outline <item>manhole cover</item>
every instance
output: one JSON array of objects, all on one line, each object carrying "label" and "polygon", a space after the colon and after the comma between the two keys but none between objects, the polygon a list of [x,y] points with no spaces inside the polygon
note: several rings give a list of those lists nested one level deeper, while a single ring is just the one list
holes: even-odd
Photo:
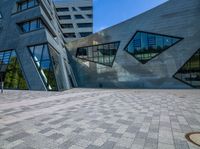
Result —
[{"label": "manhole cover", "polygon": [[198,146],[200,146],[200,132],[194,132],[186,134],[186,139],[194,144]]}]

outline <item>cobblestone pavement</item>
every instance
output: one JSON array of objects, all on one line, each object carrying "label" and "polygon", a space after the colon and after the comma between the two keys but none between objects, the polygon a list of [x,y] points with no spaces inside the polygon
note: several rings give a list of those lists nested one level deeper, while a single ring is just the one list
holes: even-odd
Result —
[{"label": "cobblestone pavement", "polygon": [[41,92],[19,91],[5,91],[5,93],[0,95],[0,148],[5,149],[94,149],[198,149],[198,147],[188,142],[184,137],[186,133],[194,131],[200,131],[200,90],[108,90],[86,89],[73,89],[65,92]]}]

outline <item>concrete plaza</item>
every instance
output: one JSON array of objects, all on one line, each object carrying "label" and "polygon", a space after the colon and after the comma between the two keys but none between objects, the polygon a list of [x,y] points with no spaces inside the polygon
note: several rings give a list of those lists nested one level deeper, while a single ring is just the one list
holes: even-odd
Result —
[{"label": "concrete plaza", "polygon": [[200,131],[200,90],[129,90],[73,89],[63,92],[43,92],[21,91],[5,91],[5,93],[0,95],[0,148],[5,149],[93,149],[199,149],[185,139],[185,133]]}]

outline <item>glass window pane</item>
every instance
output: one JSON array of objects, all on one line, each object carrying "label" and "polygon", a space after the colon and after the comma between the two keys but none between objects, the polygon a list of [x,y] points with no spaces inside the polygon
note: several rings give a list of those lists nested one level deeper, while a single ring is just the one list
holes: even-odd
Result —
[{"label": "glass window pane", "polygon": [[141,32],[140,31],[136,33],[133,38],[126,47],[125,50],[133,56],[143,64],[147,62],[171,46],[176,42],[180,41],[182,39],[180,38],[171,37],[164,35],[158,35],[153,33]]},{"label": "glass window pane", "polygon": [[22,25],[22,31],[24,32],[28,32],[29,30],[29,22],[25,23]]},{"label": "glass window pane", "polygon": [[30,24],[30,31],[38,29],[37,28],[37,21],[35,20],[33,21],[31,21]]},{"label": "glass window pane", "polygon": [[50,61],[48,60],[46,61],[41,61],[41,66],[40,64],[41,69],[49,69],[50,65]]},{"label": "glass window pane", "polygon": [[36,0],[29,0],[28,3],[28,8],[30,8],[34,6],[34,1]]},{"label": "glass window pane", "polygon": [[16,54],[14,50],[9,50],[11,51],[0,52],[0,56],[3,62],[3,65],[0,63],[0,68],[2,65],[6,66],[6,69],[4,83],[4,87],[8,89],[27,89],[26,81],[24,80],[19,63],[18,63]]},{"label": "glass window pane", "polygon": [[36,61],[40,61],[41,59],[42,53],[43,45],[39,45],[41,46],[35,46],[34,54],[34,58]]},{"label": "glass window pane", "polygon": [[42,60],[48,60],[49,58],[49,54],[47,45],[44,45],[43,53]]},{"label": "glass window pane", "polygon": [[[113,42],[115,43],[111,43],[99,45],[94,45],[94,46],[78,48],[77,51],[77,55],[75,55],[79,58],[93,62],[102,64],[108,66],[112,66],[112,64],[116,55],[117,51],[119,47],[119,42]],[[86,52],[88,53],[85,53]]]},{"label": "glass window pane", "polygon": [[23,2],[21,5],[21,10],[23,10],[27,9],[27,2]]}]

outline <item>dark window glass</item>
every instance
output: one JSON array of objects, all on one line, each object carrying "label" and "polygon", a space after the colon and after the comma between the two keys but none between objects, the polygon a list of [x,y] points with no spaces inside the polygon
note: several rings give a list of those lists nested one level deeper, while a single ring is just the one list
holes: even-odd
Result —
[{"label": "dark window glass", "polygon": [[4,81],[4,88],[11,89],[28,89],[27,85],[22,73],[19,62],[18,62],[16,54],[14,50],[9,50],[11,51],[4,51],[0,52],[0,70],[2,67],[6,68],[5,71],[5,75],[3,79]]},{"label": "dark window glass", "polygon": [[74,11],[76,11],[78,10],[74,7],[72,7],[73,12]]},{"label": "dark window glass", "polygon": [[18,2],[17,5],[17,9],[18,11],[22,11],[33,7],[38,5],[38,1],[36,0],[24,0],[26,1]]},{"label": "dark window glass", "polygon": [[75,15],[75,19],[83,19],[85,18],[81,15]]},{"label": "dark window glass", "polygon": [[34,61],[39,71],[44,83],[45,83],[47,89],[50,90],[58,90],[56,80],[54,73],[53,62],[51,58],[49,48],[47,44],[40,44],[42,45],[38,45],[29,47],[29,50]]},{"label": "dark window glass", "polygon": [[112,42],[114,43],[109,43],[100,45],[96,45],[87,47],[82,47],[77,49],[76,57],[80,59],[81,59],[97,63],[108,66],[112,66],[118,49],[119,47],[120,42]]},{"label": "dark window glass", "polygon": [[71,16],[69,15],[65,15],[61,16],[59,16],[57,17],[61,20],[67,20],[71,19]]},{"label": "dark window glass", "polygon": [[88,7],[79,7],[80,10],[85,11],[91,10],[94,9],[90,6],[86,6]]},{"label": "dark window glass", "polygon": [[93,33],[91,32],[80,32],[81,37],[85,37],[91,35]]},{"label": "dark window glass", "polygon": [[61,66],[59,62],[60,56],[58,52],[54,49],[52,48],[54,47],[49,46],[49,49],[53,64],[54,72],[56,78],[57,84],[58,89],[60,90],[64,90],[63,80],[62,77],[62,73]]},{"label": "dark window glass", "polygon": [[23,33],[24,31],[24,33],[36,30],[43,28],[44,28],[43,22],[39,19],[34,19],[36,20],[32,20],[27,22],[19,23],[19,25],[22,30]]},{"label": "dark window glass", "polygon": [[65,33],[63,34],[65,38],[76,38],[76,37],[75,33]]},{"label": "dark window glass", "polygon": [[73,24],[61,24],[61,27],[64,28],[73,28]]},{"label": "dark window glass", "polygon": [[85,28],[92,27],[94,25],[91,23],[77,23],[77,26],[80,28]]},{"label": "dark window glass", "polygon": [[69,8],[67,7],[63,7],[65,8],[56,8],[57,13],[58,12],[62,12],[69,11]]},{"label": "dark window glass", "polygon": [[200,48],[186,63],[182,66],[174,76],[177,79],[185,83],[190,85],[191,86],[196,88],[200,88]]},{"label": "dark window glass", "polygon": [[138,31],[136,33],[133,38],[126,47],[125,50],[130,54],[133,56],[142,63],[144,64],[161,53],[162,52],[180,41],[183,38],[169,36],[165,35],[161,35],[153,33],[150,33]]},{"label": "dark window glass", "polygon": [[93,15],[91,14],[87,14],[87,17],[92,19],[93,17]]},{"label": "dark window glass", "polygon": [[35,4],[34,0],[29,0],[28,4],[28,8],[34,7],[35,5]]}]

